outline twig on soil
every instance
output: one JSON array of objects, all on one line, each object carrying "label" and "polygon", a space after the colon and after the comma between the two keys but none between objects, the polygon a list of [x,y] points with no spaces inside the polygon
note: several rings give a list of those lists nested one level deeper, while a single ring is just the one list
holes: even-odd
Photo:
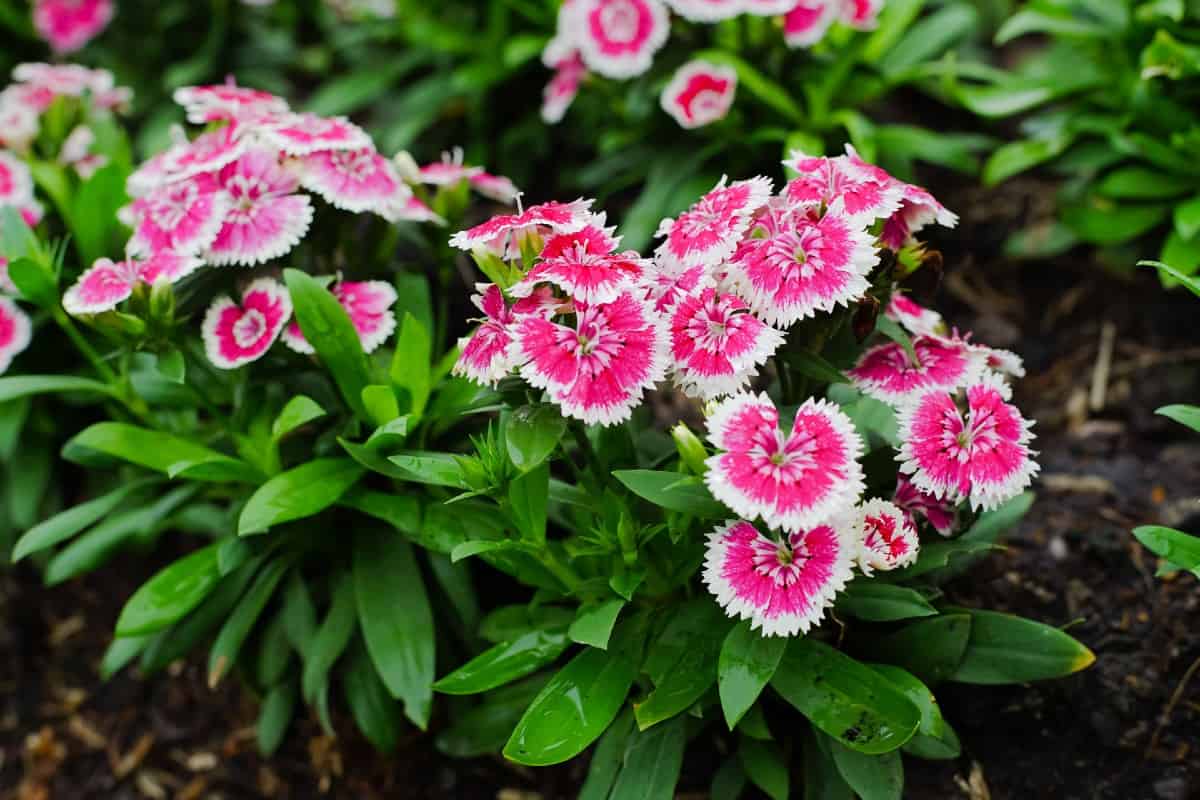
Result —
[{"label": "twig on soil", "polygon": [[1134,358],[1120,362],[1112,367],[1111,374],[1113,378],[1124,377],[1152,367],[1200,360],[1200,347],[1193,347],[1170,351],[1155,351],[1143,352]]},{"label": "twig on soil", "polygon": [[1156,748],[1161,734],[1169,722],[1172,712],[1181,699],[1186,688],[1191,679],[1200,667],[1200,657],[1196,658],[1185,672],[1160,716],[1159,721],[1147,747],[1144,756],[1147,760]]},{"label": "twig on soil", "polygon": [[1092,377],[1091,389],[1089,396],[1089,408],[1094,412],[1103,411],[1105,404],[1112,363],[1116,334],[1116,326],[1110,321],[1105,321],[1101,328],[1099,345]]}]

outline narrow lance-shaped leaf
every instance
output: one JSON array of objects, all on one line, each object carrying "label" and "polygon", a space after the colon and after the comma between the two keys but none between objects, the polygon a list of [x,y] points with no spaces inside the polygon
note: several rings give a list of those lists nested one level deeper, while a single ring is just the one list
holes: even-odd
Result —
[{"label": "narrow lance-shaped leaf", "polygon": [[275,476],[260,487],[249,499],[243,509],[238,521],[238,534],[242,536],[264,532],[274,525],[314,515],[334,504],[365,472],[364,468],[352,460],[325,458],[306,463]]},{"label": "narrow lance-shaped leaf", "polygon": [[131,636],[142,635],[163,629],[180,619],[204,599],[221,578],[217,562],[217,544],[211,544],[173,563],[157,573],[137,590],[126,603],[117,621],[116,632],[118,636]]}]

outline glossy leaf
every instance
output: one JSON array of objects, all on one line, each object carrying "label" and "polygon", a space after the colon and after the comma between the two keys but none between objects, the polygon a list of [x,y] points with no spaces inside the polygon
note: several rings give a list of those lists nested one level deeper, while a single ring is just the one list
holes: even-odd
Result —
[{"label": "glossy leaf", "polygon": [[182,477],[200,481],[258,483],[261,475],[245,462],[220,453],[181,437],[120,422],[102,422],[93,425],[72,438],[63,448],[63,458],[80,463],[90,464],[95,453],[125,461],[174,477]]},{"label": "glossy leaf", "polygon": [[643,730],[683,712],[699,700],[717,680],[719,655],[730,624],[718,606],[706,596],[692,601],[674,612],[660,634],[652,639],[643,668],[654,684],[654,688],[644,700],[635,704],[635,713],[639,728]]},{"label": "glossy leaf", "polygon": [[12,556],[14,563],[32,554],[56,545],[108,515],[121,506],[134,494],[158,483],[160,479],[150,478],[131,482],[107,494],[66,510],[42,522],[29,530],[17,541]]},{"label": "glossy leaf", "polygon": [[418,535],[421,529],[421,507],[418,499],[411,495],[381,492],[356,486],[345,493],[338,501],[339,505],[357,510],[388,523],[402,533],[411,537]]},{"label": "glossy leaf", "polygon": [[579,614],[569,627],[567,633],[569,638],[573,641],[601,649],[606,649],[618,616],[626,602],[620,599],[612,599],[594,605],[581,608]]},{"label": "glossy leaf", "polygon": [[1025,682],[1062,677],[1089,667],[1095,660],[1095,654],[1072,637],[1060,630],[1035,621],[997,612],[969,611],[971,622],[970,636],[965,653],[956,670],[947,678],[958,682],[993,685]]},{"label": "glossy leaf", "polygon": [[548,681],[548,675],[535,675],[523,681],[489,693],[483,703],[456,717],[452,725],[440,732],[435,741],[438,751],[454,757],[465,758],[484,756],[493,756],[503,748],[513,729],[532,700]]},{"label": "glossy leaf", "polygon": [[633,731],[626,742],[623,765],[609,796],[609,800],[670,800],[674,799],[682,768],[686,736],[685,720],[681,717],[647,731]]},{"label": "glossy leaf", "polygon": [[1196,296],[1200,298],[1200,280],[1177,269],[1173,266],[1165,263],[1152,261],[1142,261],[1137,264],[1140,266],[1152,266],[1158,269],[1162,273],[1169,276],[1176,281],[1181,284]]},{"label": "glossy leaf", "polygon": [[347,667],[343,672],[342,684],[349,707],[357,725],[374,747],[384,754],[395,749],[400,735],[397,703],[390,697],[366,653],[359,644],[351,652]]},{"label": "glossy leaf", "polygon": [[631,710],[627,709],[610,725],[601,738],[592,754],[587,775],[577,800],[609,800],[611,791],[622,769],[626,745],[634,731],[634,725]]},{"label": "glossy leaf", "polygon": [[315,401],[304,395],[299,395],[290,399],[273,422],[272,429],[272,437],[277,440],[310,422],[325,416],[327,412]]},{"label": "glossy leaf", "polygon": [[353,565],[355,591],[359,616],[368,652],[390,694],[403,702],[406,716],[423,730],[427,726],[432,702],[432,687],[435,677],[435,645],[433,615],[413,550],[407,540],[392,533],[367,532],[356,536]]},{"label": "glossy leaf", "polygon": [[417,318],[406,312],[402,320],[396,343],[390,374],[392,385],[407,393],[410,402],[407,410],[416,417],[420,417],[423,413],[431,391],[430,363],[433,356],[430,332]]},{"label": "glossy leaf", "polygon": [[519,475],[509,483],[508,501],[514,521],[523,540],[536,544],[544,542],[546,537],[547,513],[549,486],[549,467],[544,463],[537,468]]},{"label": "glossy leaf", "polygon": [[1178,569],[1190,570],[1200,577],[1200,538],[1180,531],[1162,526],[1142,526],[1133,530],[1134,535],[1143,545]]},{"label": "glossy leaf", "polygon": [[666,509],[708,519],[724,518],[731,515],[727,508],[712,497],[711,493],[700,478],[673,472],[638,469],[613,471],[612,475],[635,494],[652,503]]},{"label": "glossy leaf", "polygon": [[330,607],[307,648],[303,651],[304,665],[302,676],[302,693],[307,702],[314,703],[322,689],[329,683],[329,671],[342,655],[357,629],[357,612],[355,586],[351,576],[342,574],[338,578],[334,586]]},{"label": "glossy leaf", "polygon": [[751,621],[741,621],[730,630],[721,647],[718,665],[718,685],[721,704],[727,726],[731,731],[755,703],[773,676],[787,648],[787,637],[764,637],[759,631],[751,630]]},{"label": "glossy leaf", "polygon": [[920,711],[906,696],[885,679],[865,665],[821,642],[807,637],[792,640],[771,682],[772,687],[825,733],[849,747],[862,753],[873,755],[894,751],[910,739],[920,724]]},{"label": "glossy leaf", "polygon": [[903,792],[904,774],[900,752],[894,751],[877,755],[868,755],[845,746],[836,740],[829,742],[834,762],[843,779],[862,800],[901,800]]},{"label": "glossy leaf", "polygon": [[1155,413],[1166,417],[1195,431],[1200,433],[1200,407],[1196,406],[1175,404],[1161,407],[1156,409]]},{"label": "glossy leaf", "polygon": [[560,670],[540,692],[521,718],[504,748],[504,755],[515,762],[531,766],[541,766],[561,763],[575,757],[598,738],[614,719],[623,705],[636,676],[636,666],[625,656],[588,647]]},{"label": "glossy leaf", "polygon": [[854,581],[837,599],[837,607],[839,611],[866,621],[881,622],[936,615],[937,611],[922,594],[910,588],[872,581]]},{"label": "glossy leaf", "polygon": [[212,544],[178,560],[157,573],[131,596],[120,613],[116,626],[116,636],[136,636],[150,633],[166,628],[184,616],[203,600],[217,584],[221,576],[217,561],[218,545]]},{"label": "glossy leaf", "polygon": [[904,752],[928,759],[948,759],[960,756],[961,746],[954,731],[944,719],[933,693],[916,677],[902,669],[891,665],[871,664],[871,668],[878,672],[898,687],[921,710],[921,722],[917,734],[904,745]]},{"label": "glossy leaf", "polygon": [[458,488],[467,488],[464,482],[463,471],[456,457],[447,453],[412,451],[406,451],[390,456],[388,460],[400,470],[397,477],[401,479],[420,483]]},{"label": "glossy leaf", "polygon": [[115,391],[106,383],[86,378],[67,375],[16,375],[0,377],[0,403],[23,397],[45,394],[60,393],[89,393],[101,395],[114,395]]},{"label": "glossy leaf", "polygon": [[555,660],[565,651],[569,644],[567,637],[561,633],[534,630],[510,641],[497,644],[433,684],[434,690],[447,694],[476,694],[504,685],[530,674]]},{"label": "glossy leaf", "polygon": [[296,681],[292,679],[275,685],[267,692],[260,709],[256,730],[256,734],[259,753],[265,757],[269,757],[274,754],[282,743],[288,727],[294,715],[299,693]]},{"label": "glossy leaf", "polygon": [[955,613],[936,616],[909,624],[894,633],[872,641],[867,652],[872,659],[884,661],[903,667],[927,684],[935,685],[955,672],[965,653],[971,630],[971,617],[966,614]]},{"label": "glossy leaf", "polygon": [[764,793],[773,800],[788,800],[790,793],[789,771],[785,761],[774,744],[743,737],[739,746],[738,757],[745,775]]},{"label": "glossy leaf", "polygon": [[546,460],[556,448],[566,428],[566,421],[552,404],[524,405],[514,410],[508,418],[505,428],[505,435],[508,454],[514,465],[522,471],[532,470]]},{"label": "glossy leaf", "polygon": [[286,559],[276,558],[260,571],[220,630],[210,652],[208,668],[208,683],[211,688],[215,687],[236,662],[242,646],[290,565]]},{"label": "glossy leaf", "polygon": [[250,497],[239,516],[238,536],[263,533],[273,526],[314,515],[336,503],[341,496],[363,476],[365,469],[350,459],[324,458],[308,462],[275,476],[264,484]]}]

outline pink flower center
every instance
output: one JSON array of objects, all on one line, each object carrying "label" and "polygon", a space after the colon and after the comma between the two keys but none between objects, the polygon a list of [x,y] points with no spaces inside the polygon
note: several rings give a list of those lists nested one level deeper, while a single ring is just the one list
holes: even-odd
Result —
[{"label": "pink flower center", "polygon": [[629,44],[635,42],[639,37],[640,13],[636,6],[630,2],[623,2],[619,1],[607,4],[600,12],[601,24],[608,38],[616,43]]},{"label": "pink flower center", "polygon": [[803,540],[794,547],[786,541],[773,542],[763,537],[759,537],[752,543],[754,568],[757,574],[770,579],[778,586],[785,587],[797,582],[811,556]]},{"label": "pink flower center", "polygon": [[234,339],[238,346],[244,348],[249,348],[256,344],[267,330],[267,322],[263,313],[255,309],[250,309],[243,314],[234,325],[232,331]]},{"label": "pink flower center", "polygon": [[896,536],[896,520],[889,515],[869,516],[864,520],[865,535],[864,539],[867,547],[876,552],[886,551],[889,556],[896,557],[903,555],[907,547],[902,538]]},{"label": "pink flower center", "polygon": [[198,193],[197,187],[190,183],[185,183],[171,189],[165,198],[151,209],[150,213],[151,217],[158,227],[169,230],[174,228],[180,224],[186,216],[190,207],[196,200]]},{"label": "pink flower center", "polygon": [[234,175],[228,181],[225,188],[234,202],[230,216],[234,222],[245,224],[251,222],[257,214],[259,204],[262,199],[269,194],[269,187],[260,179],[255,177],[242,175]]},{"label": "pink flower center", "polygon": [[361,151],[339,151],[332,156],[332,164],[336,170],[356,181],[364,181],[369,178],[374,170],[374,165],[368,153]]}]

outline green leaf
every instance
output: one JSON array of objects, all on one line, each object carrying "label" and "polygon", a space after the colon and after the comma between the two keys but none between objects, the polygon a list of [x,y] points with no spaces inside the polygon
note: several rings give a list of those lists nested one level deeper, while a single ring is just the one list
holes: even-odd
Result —
[{"label": "green leaf", "polygon": [[1157,555],[1179,568],[1192,571],[1200,578],[1200,538],[1167,527],[1150,525],[1138,527],[1133,532],[1136,538],[1145,546]]},{"label": "green leaf", "polygon": [[309,422],[325,416],[327,412],[315,401],[304,395],[298,395],[289,400],[274,421],[272,427],[272,438],[278,440]]},{"label": "green leaf", "polygon": [[346,311],[334,296],[316,279],[295,269],[284,269],[284,278],[290,292],[296,318],[307,341],[312,344],[322,362],[331,373],[346,402],[360,419],[370,420],[362,399],[362,389],[371,384],[369,364],[356,331]]},{"label": "green leaf", "polygon": [[543,766],[564,762],[576,756],[600,736],[613,720],[623,705],[637,673],[635,665],[624,655],[587,648],[555,674],[524,713],[504,748],[504,755],[515,762],[531,766]]},{"label": "green leaf", "polygon": [[780,114],[790,122],[802,124],[806,121],[803,111],[783,86],[777,83],[746,61],[731,53],[721,50],[705,50],[692,57],[731,67],[737,72],[739,87]]},{"label": "green leaf", "polygon": [[674,612],[664,630],[652,641],[642,670],[654,681],[654,688],[641,703],[635,703],[635,714],[639,728],[643,730],[683,712],[697,702],[717,680],[719,655],[729,624],[717,605],[705,597],[690,602]]},{"label": "green leaf", "polygon": [[666,509],[707,519],[722,519],[729,516],[730,512],[716,500],[700,478],[673,472],[638,469],[634,470],[616,470],[611,474],[635,494],[652,503]]},{"label": "green leaf", "polygon": [[1170,265],[1165,263],[1153,261],[1140,261],[1137,266],[1152,266],[1158,269],[1162,273],[1170,277],[1182,285],[1198,297],[1200,297],[1200,279],[1189,275]]},{"label": "green leaf", "polygon": [[119,236],[121,228],[117,220],[118,210],[127,203],[125,184],[128,170],[125,165],[113,162],[103,167],[82,183],[74,196],[69,221],[73,240],[84,264],[92,264],[97,259],[112,252],[120,245]]},{"label": "green leaf", "polygon": [[634,731],[633,718],[630,710],[625,710],[609,727],[599,741],[591,757],[587,776],[576,800],[609,800],[612,788],[622,770],[626,745]]},{"label": "green leaf", "polygon": [[93,393],[103,395],[115,395],[115,391],[107,384],[86,378],[64,375],[18,375],[16,376],[0,377],[0,402],[6,402],[17,398],[50,393]]},{"label": "green leaf", "polygon": [[905,71],[927,61],[935,59],[967,36],[978,27],[979,15],[971,6],[954,4],[942,8],[916,22],[905,33],[902,39],[878,61],[879,70],[891,79],[896,79]]},{"label": "green leaf", "polygon": [[428,331],[434,331],[433,306],[428,279],[423,274],[411,273],[399,273],[394,280],[398,298],[393,310],[398,319],[403,319],[410,314]]},{"label": "green leaf", "polygon": [[869,647],[870,658],[885,661],[902,667],[930,685],[934,685],[947,678],[958,668],[966,651],[971,631],[971,616],[956,613],[941,615],[909,624],[898,631],[873,641]]},{"label": "green leaf", "polygon": [[1061,210],[1061,218],[1080,238],[1089,243],[1105,246],[1120,244],[1150,231],[1166,221],[1170,213],[1170,206],[1166,204],[1132,204],[1118,205],[1109,199],[1093,196],[1079,203],[1066,206]]},{"label": "green leaf", "polygon": [[1174,211],[1174,222],[1177,233],[1185,240],[1193,240],[1200,231],[1200,194],[1176,205]]},{"label": "green leaf", "polygon": [[544,543],[546,537],[547,509],[549,486],[549,466],[544,463],[535,470],[523,473],[512,480],[509,485],[508,500],[514,522],[523,539],[533,544]]},{"label": "green leaf", "polygon": [[682,767],[686,736],[686,727],[684,718],[678,718],[651,731],[635,731],[630,734],[625,746],[623,765],[608,800],[670,800],[674,798]]},{"label": "green leaf", "polygon": [[516,550],[524,548],[521,543],[510,540],[472,540],[458,543],[450,552],[451,562],[455,563],[477,555],[508,550]]},{"label": "green leaf", "polygon": [[369,385],[362,390],[362,401],[371,422],[377,425],[385,425],[400,416],[400,408],[395,392],[391,386],[379,385]]},{"label": "green leaf", "polygon": [[292,679],[279,683],[270,689],[264,699],[260,710],[256,730],[258,749],[262,756],[269,757],[277,751],[282,742],[293,717],[299,693],[296,680]]},{"label": "green leaf", "polygon": [[937,610],[918,592],[910,588],[872,581],[855,581],[838,597],[837,610],[866,621],[881,622],[937,615]]},{"label": "green leaf", "polygon": [[356,536],[353,566],[355,591],[359,616],[368,652],[390,694],[403,702],[406,717],[423,730],[427,727],[432,703],[432,686],[435,676],[435,645],[433,616],[414,552],[408,540],[390,533],[369,532]]},{"label": "green leaf", "polygon": [[912,341],[907,332],[894,320],[882,314],[877,317],[876,330],[895,342],[901,345],[913,363],[921,363],[916,355]]},{"label": "green leaf", "polygon": [[238,536],[263,533],[275,525],[315,515],[337,502],[342,495],[363,476],[365,469],[352,460],[343,458],[325,458],[308,462],[273,477],[255,491],[243,508],[238,520]]},{"label": "green leaf", "polygon": [[92,462],[96,453],[122,460],[174,477],[181,477],[199,481],[257,483],[261,476],[255,469],[245,462],[217,452],[189,440],[166,433],[119,422],[101,422],[91,426],[74,437],[64,446],[63,457],[71,461],[88,464]]},{"label": "green leaf", "polygon": [[56,545],[110,514],[134,494],[159,482],[158,478],[148,478],[128,483],[107,494],[66,510],[46,520],[29,530],[16,542],[11,559],[16,562],[32,554]]},{"label": "green leaf", "polygon": [[1095,660],[1094,654],[1075,639],[1060,630],[1035,621],[997,612],[972,610],[970,635],[964,655],[956,670],[948,679],[959,682],[992,685],[1018,683],[1062,677],[1089,667]]},{"label": "green leaf", "polygon": [[374,747],[382,753],[388,753],[395,749],[400,735],[396,702],[389,696],[381,679],[361,646],[356,646],[350,655],[347,669],[343,673],[342,683],[347,702],[357,725]]},{"label": "green leaf", "polygon": [[593,605],[581,607],[578,615],[568,628],[567,635],[572,641],[598,648],[602,650],[606,649],[614,626],[620,612],[626,603],[620,599],[613,599]]},{"label": "green leaf", "polygon": [[732,628],[725,639],[720,652],[718,666],[718,685],[721,704],[727,726],[731,731],[755,703],[775,673],[784,654],[788,640],[784,637],[767,637],[751,629],[751,621],[742,621]]},{"label": "green leaf", "polygon": [[46,266],[30,258],[19,258],[7,264],[8,276],[23,298],[45,310],[57,309],[59,301],[58,289],[53,275]]},{"label": "green leaf", "polygon": [[401,479],[419,483],[457,488],[468,488],[464,482],[463,470],[458,460],[454,455],[446,453],[415,451],[405,451],[391,456],[387,459],[402,471],[398,474]]},{"label": "green leaf", "polygon": [[763,742],[743,736],[739,746],[738,757],[744,772],[751,782],[773,800],[788,800],[790,792],[789,768],[774,743]]},{"label": "green leaf", "polygon": [[818,354],[807,351],[799,351],[785,350],[778,355],[787,366],[804,376],[823,383],[833,384],[838,383],[848,383],[849,379],[844,373]]},{"label": "green leaf", "polygon": [[131,596],[122,609],[116,625],[116,636],[136,636],[151,633],[170,626],[194,608],[213,590],[220,578],[217,560],[217,544],[212,544],[176,561],[157,573]]},{"label": "green leaf", "polygon": [[409,412],[418,418],[422,415],[428,401],[432,384],[430,366],[433,355],[433,347],[429,330],[413,315],[406,311],[397,340],[390,372],[392,385],[406,392],[410,400]]},{"label": "green leaf", "polygon": [[436,745],[439,751],[453,757],[464,758],[483,756],[492,756],[502,749],[514,727],[529,704],[548,680],[548,676],[536,675],[523,681],[488,694],[485,702],[456,717],[452,726],[442,731],[436,738]]},{"label": "green leaf", "polygon": [[902,800],[904,777],[902,761],[898,750],[878,755],[868,755],[844,746],[839,741],[831,741],[830,746],[834,762],[843,779],[857,794],[863,800]]},{"label": "green leaf", "polygon": [[1062,154],[1074,142],[1074,135],[1066,132],[1060,132],[1055,135],[1045,138],[1022,140],[1008,143],[996,149],[988,159],[983,169],[982,177],[985,185],[993,186]]},{"label": "green leaf", "polygon": [[356,594],[353,580],[349,575],[341,574],[335,582],[330,607],[307,648],[302,651],[304,656],[304,667],[302,675],[302,693],[306,701],[311,704],[315,702],[319,693],[329,683],[329,672],[345,650],[357,628]]},{"label": "green leaf", "polygon": [[771,680],[772,687],[825,733],[853,749],[870,756],[897,750],[916,732],[920,721],[920,710],[891,683],[865,665],[814,639],[806,637],[791,640],[782,661]]},{"label": "green leaf", "polygon": [[276,558],[261,570],[250,587],[241,598],[219,632],[210,652],[208,668],[208,683],[210,688],[215,688],[236,662],[242,646],[290,565],[285,558]]},{"label": "green leaf", "polygon": [[513,464],[523,472],[534,469],[547,459],[557,446],[566,428],[566,422],[555,406],[548,404],[522,406],[514,410],[507,420],[505,434],[508,454]]},{"label": "green leaf", "polygon": [[957,736],[944,719],[933,694],[919,679],[902,669],[891,665],[871,664],[871,668],[878,672],[902,690],[921,711],[921,722],[917,734],[904,745],[904,752],[928,759],[949,759],[959,757],[961,749]]},{"label": "green leaf", "polygon": [[1002,45],[1021,36],[1037,33],[1048,34],[1056,37],[1095,38],[1114,34],[1114,31],[1100,22],[1081,15],[1071,9],[1045,4],[1040,4],[1034,7],[1021,9],[1006,20],[995,35],[995,44]]},{"label": "green leaf", "polygon": [[1183,194],[1196,190],[1196,179],[1190,176],[1175,175],[1140,166],[1123,166],[1110,171],[1097,184],[1096,191],[1103,196],[1118,199],[1143,199],[1156,200]]},{"label": "green leaf", "polygon": [[149,635],[134,637],[115,637],[110,643],[102,657],[98,670],[102,681],[106,682],[142,652],[157,637]]},{"label": "green leaf", "polygon": [[804,742],[802,771],[804,782],[804,800],[855,800],[856,795],[845,782],[833,760],[831,749],[832,740],[814,727],[806,725],[803,734]]},{"label": "green leaf", "polygon": [[447,694],[465,695],[481,693],[509,683],[532,673],[555,660],[565,651],[569,644],[568,638],[561,633],[533,630],[515,639],[495,645],[432,685],[435,690]]},{"label": "green leaf", "polygon": [[1154,413],[1166,417],[1195,431],[1200,433],[1200,407],[1196,406],[1176,404],[1160,407]]}]

